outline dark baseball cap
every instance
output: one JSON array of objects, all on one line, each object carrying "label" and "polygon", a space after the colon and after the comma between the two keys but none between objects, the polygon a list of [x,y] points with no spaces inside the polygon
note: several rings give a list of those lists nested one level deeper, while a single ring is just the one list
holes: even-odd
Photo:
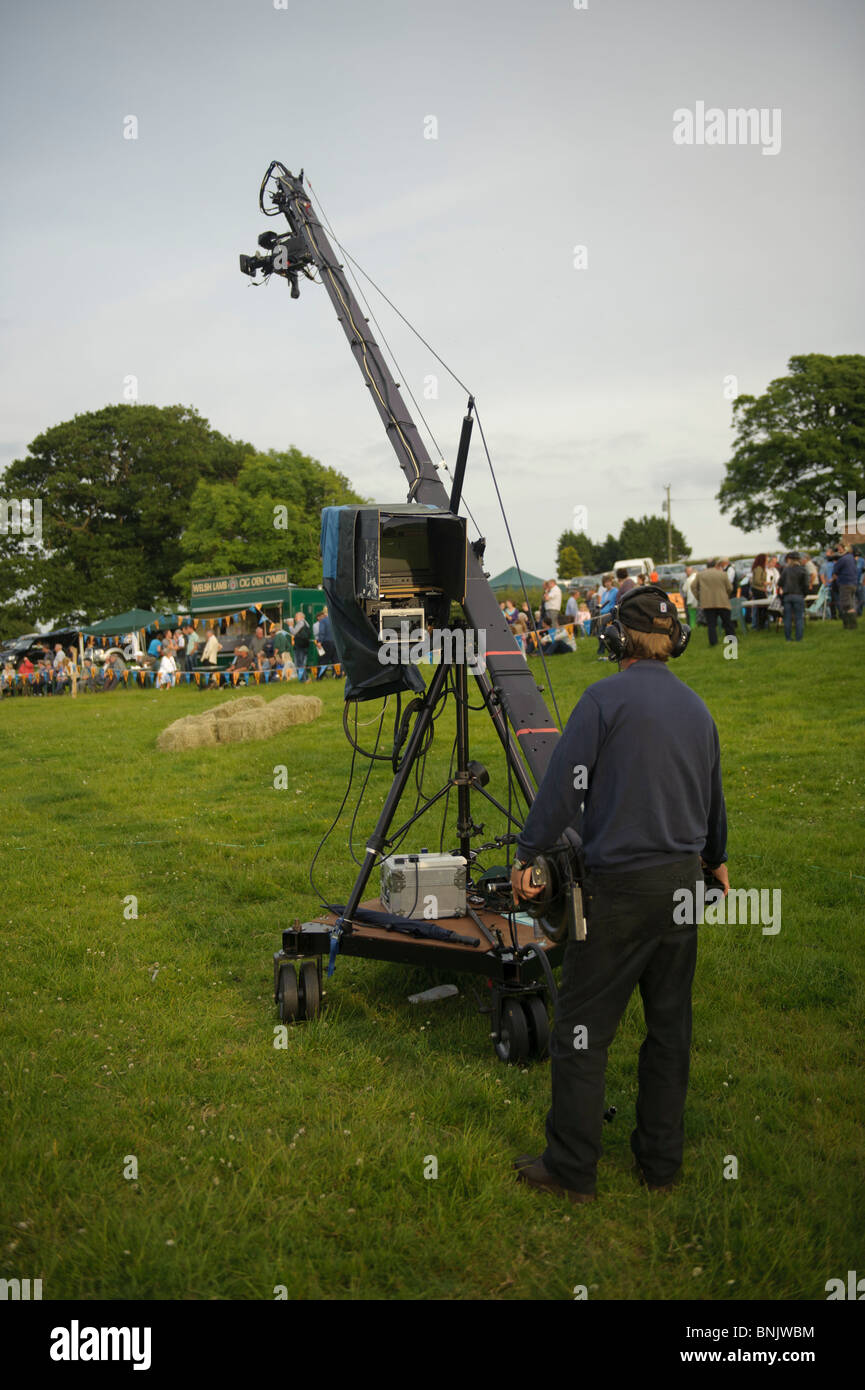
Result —
[{"label": "dark baseball cap", "polygon": [[679,620],[675,604],[668,594],[656,587],[647,585],[630,590],[618,604],[620,620],[624,626],[640,632],[672,635]]}]

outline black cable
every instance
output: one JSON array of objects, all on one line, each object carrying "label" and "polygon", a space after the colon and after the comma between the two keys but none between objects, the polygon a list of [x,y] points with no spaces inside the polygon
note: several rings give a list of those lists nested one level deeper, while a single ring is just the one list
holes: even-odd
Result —
[{"label": "black cable", "polygon": [[[357,866],[361,869],[362,863],[355,853],[353,847],[353,835],[357,819],[376,758],[376,753],[381,737],[387,704],[386,699],[379,720],[379,725],[373,754],[369,758],[366,775],[356,804],[349,830],[348,844],[350,855]],[[357,701],[355,701],[355,739],[357,736]]]},{"label": "black cable", "polygon": [[354,774],[357,751],[353,751],[347,787],[341,804],[332,823],[319,843],[310,865],[308,877],[312,890],[318,897],[323,906],[330,910],[330,906],[314,881],[313,873],[319,854],[335,828],[341,816],[350,792]]},{"label": "black cable", "polygon": [[[352,702],[355,706],[355,733],[357,728],[357,706],[360,701],[345,701],[343,708],[343,725],[346,738],[352,748],[364,758],[387,761],[391,760],[391,754],[371,753],[361,747],[353,740],[348,728],[348,705]],[[382,719],[384,714],[389,697],[385,697],[385,705],[382,711]],[[377,738],[375,746],[379,744]]]}]

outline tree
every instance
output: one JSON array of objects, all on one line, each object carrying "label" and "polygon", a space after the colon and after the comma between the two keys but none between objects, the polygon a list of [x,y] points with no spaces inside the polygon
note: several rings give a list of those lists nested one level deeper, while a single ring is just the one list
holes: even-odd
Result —
[{"label": "tree", "polygon": [[865,495],[865,356],[809,354],[789,358],[789,375],[772,380],[763,396],[740,395],[733,403],[733,422],[736,433],[735,448],[717,497],[722,511],[730,514],[731,523],[747,532],[775,526],[785,546],[823,546],[835,537],[830,517],[833,499],[842,499],[847,514],[847,494]]},{"label": "tree", "polygon": [[609,533],[604,542],[594,548],[594,562],[596,567],[596,572],[606,572],[612,570],[615,560],[621,557],[618,538]]},{"label": "tree", "polygon": [[[656,563],[667,561],[667,522],[664,516],[644,516],[640,519],[628,518],[623,524],[618,543],[619,549],[614,559],[647,556],[653,558]],[[683,535],[674,524],[671,528],[672,560],[681,560],[689,555],[689,546]]]},{"label": "tree", "polygon": [[562,567],[562,553],[565,548],[569,547],[576,551],[584,568],[578,572],[594,573],[594,556],[595,546],[585,534],[566,530],[560,536],[557,544],[556,573],[561,577],[567,577]]},{"label": "tree", "polygon": [[575,548],[570,545],[565,545],[560,549],[557,570],[558,577],[567,580],[577,577],[584,572],[581,557]]},{"label": "tree", "polygon": [[16,597],[29,608],[31,620],[59,625],[108,615],[134,607],[165,609],[180,596],[173,577],[182,560],[179,543],[190,498],[199,480],[232,480],[252,447],[219,434],[191,407],[122,404],[83,414],[46,431],[31,442],[26,457],[9,465],[0,485],[0,519],[27,501],[32,519],[35,502],[41,507],[39,534],[0,526],[0,601]]},{"label": "tree", "polygon": [[290,581],[313,588],[321,583],[321,563],[319,553],[320,513],[323,506],[362,502],[345,477],[293,448],[283,453],[249,454],[233,483],[203,481],[196,487],[188,512],[188,525],[180,541],[186,562],[176,573],[175,582],[181,592],[186,592],[192,578],[262,569],[288,568]]}]

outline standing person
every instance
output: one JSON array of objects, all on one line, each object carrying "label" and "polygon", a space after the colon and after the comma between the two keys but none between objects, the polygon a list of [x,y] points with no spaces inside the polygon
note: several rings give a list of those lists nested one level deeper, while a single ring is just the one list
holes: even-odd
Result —
[{"label": "standing person", "polygon": [[571,591],[567,600],[565,610],[565,624],[574,624],[574,635],[577,636],[577,627],[578,603],[576,593]]},{"label": "standing person", "polygon": [[173,652],[173,644],[166,643],[160,663],[156,684],[158,688],[169,688],[173,686],[176,669],[176,662]]},{"label": "standing person", "polygon": [[793,620],[795,616],[795,641],[802,641],[804,626],[805,599],[809,588],[807,574],[801,563],[799,553],[792,552],[786,556],[785,567],[780,575],[777,590],[783,601],[783,615],[785,638],[787,642],[792,641]]},{"label": "standing person", "polygon": [[724,560],[713,560],[712,564],[697,574],[693,587],[695,596],[706,617],[709,645],[717,645],[717,621],[721,621],[725,636],[735,635],[731,615],[730,597],[732,590],[730,581],[724,570]]},{"label": "standing person", "polygon": [[865,560],[860,551],[858,553],[854,551],[857,571],[857,591],[856,598],[857,614],[861,616],[865,607]]},{"label": "standing person", "polygon": [[332,669],[337,659],[337,652],[333,637],[332,628],[327,607],[323,607],[319,618],[317,639],[320,649],[321,660],[316,679],[321,680],[328,669]]},{"label": "standing person", "polygon": [[196,661],[196,652],[201,642],[201,638],[195,628],[191,624],[187,628],[185,647],[185,668],[187,672],[194,672]]},{"label": "standing person", "polygon": [[835,565],[833,578],[838,584],[838,602],[844,629],[855,629],[857,625],[857,592],[859,577],[857,570],[856,558],[850,546],[843,543],[839,548],[840,553]]},{"label": "standing person", "polygon": [[603,640],[603,630],[612,615],[616,602],[617,593],[614,584],[614,576],[610,573],[603,576],[601,589],[599,591],[598,614],[598,645],[597,660],[608,661],[607,650]]},{"label": "standing person", "polygon": [[809,592],[813,593],[819,586],[819,573],[816,565],[807,553],[802,553],[802,562],[808,576],[809,588]]},{"label": "standing person", "polygon": [[295,662],[299,682],[308,681],[309,649],[312,635],[305,615],[300,609],[295,615],[295,619],[288,629],[293,642]]},{"label": "standing person", "polygon": [[[767,598],[767,557],[764,552],[754,558],[750,584],[750,595],[753,600],[763,600]],[[752,608],[751,627],[755,630],[761,630],[767,628],[768,616],[765,606]]]},{"label": "standing person", "polygon": [[735,564],[731,563],[728,557],[724,557],[720,562],[726,575],[730,582],[731,586],[731,593],[734,594],[737,586],[737,578]]},{"label": "standing person", "polygon": [[219,652],[222,648],[218,640],[215,628],[211,627],[207,631],[200,664],[202,668],[214,669],[217,665]]},{"label": "standing person", "polygon": [[544,586],[541,612],[547,626],[551,628],[558,627],[562,601],[562,594],[560,588],[554,579],[548,579]]},{"label": "standing person", "polygon": [[668,659],[684,651],[689,635],[681,626],[668,596],[655,586],[627,594],[608,633],[620,672],[589,687],[579,700],[556,747],[518,841],[511,881],[516,899],[537,897],[529,865],[539,854],[551,851],[566,831],[578,835],[585,864],[583,887],[586,937],[567,943],[551,1041],[552,1101],[546,1122],[546,1149],[540,1156],[516,1159],[517,1180],[580,1204],[595,1201],[598,1161],[601,1155],[607,1053],[635,986],[639,985],[647,1029],[639,1057],[636,1125],[630,1140],[638,1175],[651,1191],[669,1191],[682,1167],[692,1021],[691,991],[698,951],[695,903],[702,877],[701,864],[711,870],[726,895],[729,885],[726,858],[727,827],[717,728],[704,702],[666,668]]},{"label": "standing person", "polygon": [[698,603],[693,591],[693,585],[697,573],[694,567],[687,566],[684,588],[684,598],[690,627],[692,631],[696,625],[696,619]]}]

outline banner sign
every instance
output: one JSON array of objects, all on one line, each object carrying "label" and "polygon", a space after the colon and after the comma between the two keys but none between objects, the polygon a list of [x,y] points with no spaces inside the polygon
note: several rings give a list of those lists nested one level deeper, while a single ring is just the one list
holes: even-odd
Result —
[{"label": "banner sign", "polygon": [[191,584],[191,598],[231,596],[236,599],[251,591],[274,589],[285,589],[289,584],[287,569],[204,579],[192,579]]}]

